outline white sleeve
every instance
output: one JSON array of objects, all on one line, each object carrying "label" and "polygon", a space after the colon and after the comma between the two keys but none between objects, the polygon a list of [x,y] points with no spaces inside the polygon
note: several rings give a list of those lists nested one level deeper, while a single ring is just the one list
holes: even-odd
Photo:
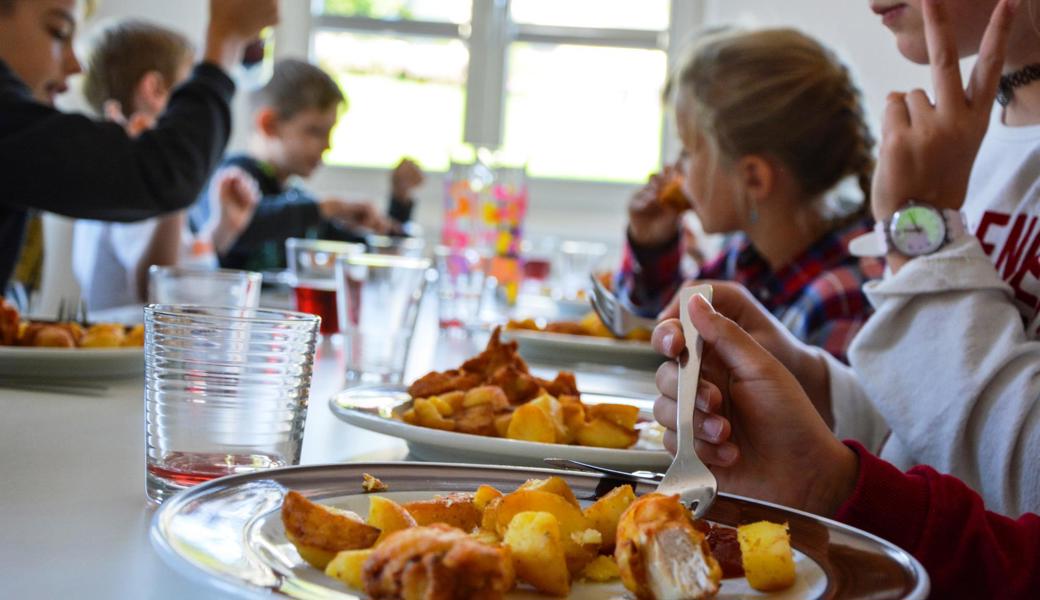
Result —
[{"label": "white sleeve", "polygon": [[840,440],[853,439],[862,444],[873,453],[878,454],[889,430],[883,418],[874,406],[852,368],[842,363],[827,352],[821,350],[820,354],[826,361],[828,370],[831,406],[834,419],[834,433]]},{"label": "white sleeve", "polygon": [[1040,447],[1040,343],[1028,337],[1008,286],[1003,282],[973,236],[959,241],[933,255],[915,258],[892,277],[867,284],[865,290],[876,311],[857,335],[849,351],[850,362],[876,408],[891,429],[893,440],[908,453],[907,459],[958,477],[982,494],[988,509],[1013,516],[1040,511],[1040,470],[1036,463]]},{"label": "white sleeve", "polygon": [[127,274],[127,281],[128,289],[133,291],[133,295],[137,294],[138,285],[137,278],[137,266],[150,244],[158,222],[157,217],[133,223],[112,223],[109,230],[112,237],[112,247],[115,255]]}]

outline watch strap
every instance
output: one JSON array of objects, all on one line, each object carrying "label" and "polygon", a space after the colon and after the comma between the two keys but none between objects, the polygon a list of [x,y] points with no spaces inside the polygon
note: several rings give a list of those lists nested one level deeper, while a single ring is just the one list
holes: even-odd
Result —
[{"label": "watch strap", "polygon": [[[882,257],[887,255],[890,250],[899,252],[890,246],[889,237],[889,227],[891,217],[875,223],[873,231],[863,234],[852,240],[849,245],[849,251],[853,256],[864,257]],[[941,209],[941,214],[943,215],[946,227],[946,236],[941,248],[964,237],[969,233],[964,212],[951,209]]]}]

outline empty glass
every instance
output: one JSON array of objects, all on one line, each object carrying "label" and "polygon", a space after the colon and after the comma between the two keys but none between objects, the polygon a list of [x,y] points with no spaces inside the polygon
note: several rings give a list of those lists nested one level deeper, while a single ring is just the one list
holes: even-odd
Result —
[{"label": "empty glass", "polygon": [[575,241],[566,241],[561,244],[558,256],[558,288],[560,296],[564,299],[571,300],[582,299],[589,284],[589,276],[595,272],[602,262],[607,252],[607,248],[605,244],[593,242]]},{"label": "empty glass", "polygon": [[434,251],[438,276],[437,287],[439,324],[441,328],[459,328],[479,322],[485,290],[487,261],[476,249],[451,248],[446,246],[438,246]]},{"label": "empty glass", "polygon": [[396,237],[376,235],[369,235],[364,239],[370,253],[375,254],[391,255],[413,257],[422,257],[425,247],[425,242],[422,238],[404,237]]},{"label": "empty glass", "polygon": [[285,241],[290,284],[293,289],[297,310],[321,316],[321,332],[324,336],[340,332],[336,302],[335,262],[337,257],[364,253],[366,247],[362,244],[325,240],[291,238]]},{"label": "empty glass", "polygon": [[197,268],[153,265],[149,270],[149,302],[161,304],[186,304],[250,308],[258,307],[262,277],[260,273],[228,269],[210,270]]},{"label": "empty glass", "polygon": [[150,501],[159,503],[181,489],[222,476],[296,464],[299,460],[319,322],[318,316],[295,312],[250,308],[149,305],[145,310],[146,495]]},{"label": "empty glass", "polygon": [[402,379],[421,298],[425,289],[430,262],[426,259],[387,255],[362,254],[337,258],[337,300],[341,329],[345,336],[346,375],[348,383],[399,383]]}]

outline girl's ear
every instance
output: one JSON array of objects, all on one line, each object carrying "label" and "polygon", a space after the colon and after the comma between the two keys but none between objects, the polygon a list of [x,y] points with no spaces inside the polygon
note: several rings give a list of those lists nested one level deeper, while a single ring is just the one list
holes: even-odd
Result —
[{"label": "girl's ear", "polygon": [[754,202],[761,202],[767,199],[774,193],[777,180],[776,166],[771,161],[760,155],[748,155],[741,158],[736,165],[736,174],[742,187],[746,192],[748,200]]},{"label": "girl's ear", "polygon": [[275,110],[270,107],[260,107],[255,114],[255,122],[257,130],[267,137],[271,137],[276,136],[278,132],[279,120],[278,116]]},{"label": "girl's ear", "polygon": [[135,113],[140,112],[156,115],[162,112],[168,100],[170,90],[162,74],[158,71],[152,70],[144,74],[136,86],[135,95],[135,105],[131,112]]}]

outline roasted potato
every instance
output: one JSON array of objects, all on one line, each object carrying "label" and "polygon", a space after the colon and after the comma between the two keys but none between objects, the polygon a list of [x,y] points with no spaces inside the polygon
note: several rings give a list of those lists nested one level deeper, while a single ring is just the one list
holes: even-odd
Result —
[{"label": "roasted potato", "polygon": [[125,347],[142,347],[144,344],[145,330],[143,324],[137,324],[130,328],[125,337],[122,345]]},{"label": "roasted potato", "polygon": [[479,486],[474,495],[474,506],[480,511],[484,511],[486,506],[493,500],[503,496],[502,492],[491,486],[485,485]]},{"label": "roasted potato", "polygon": [[530,479],[516,489],[518,491],[527,490],[549,492],[562,497],[576,507],[581,508],[572,490],[565,480],[558,476],[552,476],[545,479]]},{"label": "roasted potato", "polygon": [[545,443],[555,443],[557,436],[557,428],[552,418],[539,406],[532,404],[525,404],[518,407],[512,414],[508,427],[506,438]]},{"label": "roasted potato", "polygon": [[480,526],[482,516],[481,511],[476,507],[473,494],[465,493],[452,493],[442,496],[437,496],[429,500],[407,502],[403,506],[414,519],[419,526],[424,526],[436,523],[443,523],[468,532]]},{"label": "roasted potato", "polygon": [[737,532],[745,575],[751,588],[761,591],[775,591],[785,589],[794,583],[796,572],[787,524],[778,524],[766,521],[760,521],[755,523],[739,526]]},{"label": "roasted potato", "polygon": [[602,534],[602,543],[601,550],[608,553],[612,553],[615,545],[617,527],[621,516],[628,507],[635,499],[633,488],[629,485],[623,485],[615,488],[584,510],[584,514],[591,526]]},{"label": "roasted potato", "polygon": [[413,401],[413,405],[415,424],[420,426],[449,431],[455,430],[455,423],[451,420],[444,417],[440,412],[435,404],[427,399],[420,398]]},{"label": "roasted potato", "polygon": [[634,430],[639,415],[639,411],[638,407],[630,405],[603,403],[605,404],[596,404],[588,406],[588,420],[594,420],[600,418],[612,422],[621,427],[627,430]]},{"label": "roasted potato", "polygon": [[550,417],[556,433],[555,438],[555,442],[565,444],[569,443],[573,440],[573,436],[564,423],[564,416],[562,406],[557,399],[546,393],[543,393],[527,404],[539,407]]},{"label": "roasted potato", "polygon": [[339,552],[328,564],[325,569],[325,575],[336,579],[357,590],[363,590],[362,567],[372,553],[374,549],[364,549],[362,550],[349,550]]},{"label": "roasted potato", "polygon": [[581,574],[582,578],[590,581],[599,582],[607,582],[619,578],[619,568],[613,556],[601,555],[586,565]]},{"label": "roasted potato", "polygon": [[380,534],[380,530],[366,523],[355,513],[315,503],[295,491],[289,491],[284,498],[281,515],[287,538],[294,544],[303,559],[322,571],[338,552],[345,550],[365,549],[372,546]]},{"label": "roasted potato", "polygon": [[97,324],[88,328],[79,342],[80,347],[93,348],[113,348],[122,346],[126,338],[125,326],[118,324]]},{"label": "roasted potato", "polygon": [[567,596],[570,591],[570,575],[566,563],[563,539],[560,526],[555,516],[549,512],[523,511],[513,515],[504,531],[503,542],[510,549],[516,574],[522,580],[532,585],[539,591],[554,596]]},{"label": "roasted potato", "polygon": [[510,407],[510,403],[503,390],[497,386],[486,385],[474,388],[466,392],[460,406],[466,408],[483,404],[490,405],[495,412],[507,411]]},{"label": "roasted potato", "polygon": [[513,517],[518,513],[528,511],[547,512],[555,516],[559,524],[562,542],[567,559],[568,568],[573,572],[578,572],[596,556],[601,542],[601,536],[596,536],[595,543],[584,537],[585,531],[590,529],[589,523],[578,507],[559,495],[544,491],[520,490],[502,497],[496,509],[497,530],[502,537]]},{"label": "roasted potato", "polygon": [[494,437],[498,434],[495,425],[496,414],[491,404],[477,404],[472,406],[460,408],[452,418],[457,432],[478,435]]},{"label": "roasted potato", "polygon": [[380,535],[375,544],[377,545],[390,534],[396,531],[416,526],[416,521],[406,509],[396,502],[388,498],[380,496],[371,496],[369,512],[367,520],[368,524],[380,530]]},{"label": "roasted potato", "polygon": [[628,430],[611,421],[600,418],[589,421],[576,431],[576,438],[580,445],[588,446],[623,449],[632,446],[638,439],[638,433],[634,430]]}]

